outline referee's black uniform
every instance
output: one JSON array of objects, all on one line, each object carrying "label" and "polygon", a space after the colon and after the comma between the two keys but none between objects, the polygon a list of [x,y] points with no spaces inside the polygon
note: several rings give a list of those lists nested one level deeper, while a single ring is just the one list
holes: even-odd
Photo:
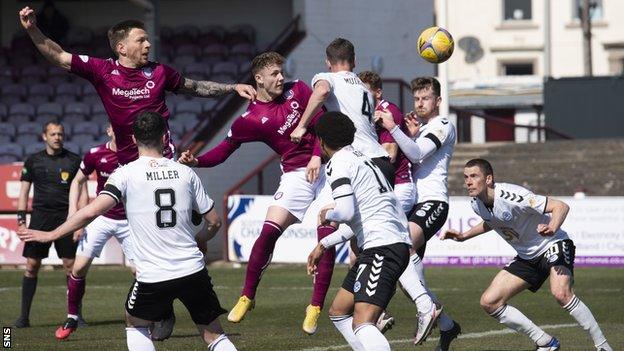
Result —
[{"label": "referee's black uniform", "polygon": [[[79,156],[63,148],[60,154],[50,155],[45,150],[31,155],[25,161],[20,180],[34,184],[34,192],[31,217],[29,227],[31,229],[46,231],[51,231],[65,222],[68,213],[69,193],[70,185],[79,168],[81,160]],[[73,242],[73,237],[70,235],[54,241],[55,248],[59,257],[73,259],[75,255],[77,244]],[[26,242],[24,246],[23,257],[42,259],[47,257],[51,243]]]}]

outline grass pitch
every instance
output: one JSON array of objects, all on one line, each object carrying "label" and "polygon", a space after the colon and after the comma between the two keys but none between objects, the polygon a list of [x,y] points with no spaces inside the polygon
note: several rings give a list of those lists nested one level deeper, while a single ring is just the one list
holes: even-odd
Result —
[{"label": "grass pitch", "polygon": [[[123,302],[133,280],[128,270],[117,267],[93,267],[87,279],[87,290],[84,301],[84,315],[89,327],[78,329],[67,341],[59,342],[54,339],[54,331],[66,318],[65,279],[61,270],[41,271],[30,319],[32,327],[25,329],[12,329],[12,350],[126,350]],[[239,350],[348,350],[342,337],[334,328],[324,312],[316,335],[308,336],[302,332],[301,325],[311,292],[311,278],[305,275],[304,266],[271,266],[263,278],[256,299],[256,308],[239,324],[231,324],[222,316],[224,327]],[[428,283],[445,305],[445,311],[462,324],[463,336],[452,345],[452,350],[534,350],[530,339],[505,329],[479,308],[479,296],[499,269],[492,268],[428,268],[427,273]],[[591,309],[614,350],[624,350],[624,269],[578,268],[576,274],[576,293]],[[524,292],[510,302],[562,342],[562,350],[593,350],[593,345],[589,337],[553,299],[547,284],[537,293]],[[424,346],[414,347],[411,342],[415,317],[415,307],[399,291],[388,308],[397,319],[395,327],[386,334],[394,350],[433,350],[439,333],[436,329]],[[0,325],[10,326],[19,314],[22,270],[0,270]],[[177,324],[171,339],[156,344],[157,350],[206,350],[184,306],[176,301]],[[209,271],[222,305],[229,310],[236,301],[244,278],[244,268],[211,267]],[[345,267],[337,267],[328,298],[329,305],[347,271]]]}]

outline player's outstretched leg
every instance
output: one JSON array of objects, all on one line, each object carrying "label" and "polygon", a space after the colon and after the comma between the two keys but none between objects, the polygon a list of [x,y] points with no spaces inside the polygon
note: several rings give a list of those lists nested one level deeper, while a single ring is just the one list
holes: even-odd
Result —
[{"label": "player's outstretched leg", "polygon": [[277,240],[284,230],[280,225],[272,221],[266,220],[261,231],[260,235],[254,244],[252,249],[247,267],[244,287],[237,303],[233,308],[228,315],[228,321],[238,323],[244,318],[246,313],[254,308],[254,300],[257,288],[263,273],[270,263],[275,244]]},{"label": "player's outstretched leg", "polygon": [[343,288],[340,288],[328,312],[330,319],[336,328],[343,336],[347,342],[354,351],[364,351],[366,350],[355,334],[353,328],[353,310],[354,298],[353,294]]},{"label": "player's outstretched leg", "polygon": [[[306,309],[306,315],[301,328],[308,334],[314,334],[317,329],[318,320],[330,285],[334,267],[335,259],[335,248],[332,247],[324,252],[317,266],[317,274],[314,276],[313,291],[310,304]],[[317,227],[317,238],[319,241],[337,230],[336,228],[330,225],[321,225]]]},{"label": "player's outstretched leg", "polygon": [[551,292],[560,305],[571,315],[582,328],[588,332],[593,341],[595,346],[598,351],[611,351],[613,350],[607,341],[591,311],[574,293],[572,289],[572,271],[564,266],[551,267],[550,280]]},{"label": "player's outstretched leg", "polygon": [[534,341],[539,351],[552,351],[559,350],[560,346],[558,340],[548,334],[536,325],[520,311],[512,306],[508,305],[507,301],[520,292],[530,287],[529,283],[515,275],[502,269],[497,275],[481,297],[480,303],[485,312],[509,328],[526,335]]}]

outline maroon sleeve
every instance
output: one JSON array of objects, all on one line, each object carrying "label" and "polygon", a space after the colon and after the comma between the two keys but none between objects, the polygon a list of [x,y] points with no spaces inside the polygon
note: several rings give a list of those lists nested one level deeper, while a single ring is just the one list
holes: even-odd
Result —
[{"label": "maroon sleeve", "polygon": [[96,158],[93,153],[89,152],[87,153],[86,153],[80,165],[80,169],[85,176],[89,176],[95,169],[95,164]]},{"label": "maroon sleeve", "polygon": [[198,162],[197,167],[213,167],[224,162],[241,144],[236,144],[227,139],[225,139],[219,144],[215,147],[197,158]]},{"label": "maroon sleeve", "polygon": [[72,54],[71,67],[69,71],[89,81],[94,84],[102,75],[102,71],[106,64],[106,60],[90,57],[86,55],[80,55]]},{"label": "maroon sleeve", "polygon": [[162,66],[164,70],[165,76],[165,90],[174,92],[179,89],[183,82],[183,78],[181,74],[173,68],[169,66],[163,64]]},{"label": "maroon sleeve", "polygon": [[[380,110],[387,109],[393,116],[394,122],[403,130],[405,126],[403,115],[400,109],[395,105],[391,103],[381,104],[377,109]],[[394,143],[396,142],[389,131],[384,128],[381,128],[378,134],[380,144],[389,143]]]}]

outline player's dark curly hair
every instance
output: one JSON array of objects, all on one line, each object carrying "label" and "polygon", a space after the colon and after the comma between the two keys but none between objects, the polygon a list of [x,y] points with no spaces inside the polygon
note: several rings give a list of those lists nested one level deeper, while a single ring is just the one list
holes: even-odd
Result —
[{"label": "player's dark curly hair", "polygon": [[372,90],[381,89],[382,89],[382,80],[380,76],[376,73],[372,71],[363,71],[358,74],[358,76],[363,83],[368,84],[371,88]]},{"label": "player's dark curly hair", "polygon": [[441,89],[439,81],[433,77],[417,77],[411,81],[411,85],[412,93],[431,87],[431,88],[435,95],[439,97],[441,94]]},{"label": "player's dark curly hair", "polygon": [[143,22],[138,20],[125,20],[114,25],[109,29],[107,35],[109,40],[109,44],[114,53],[117,54],[116,47],[119,42],[127,38],[130,32],[134,28],[136,28],[145,30],[145,26]]},{"label": "player's dark curly hair", "polygon": [[162,148],[162,138],[166,131],[166,122],[163,116],[157,112],[150,112],[146,111],[139,114],[133,124],[133,130],[134,136],[138,145],[148,148]]},{"label": "player's dark curly hair", "polygon": [[345,114],[335,111],[327,112],[322,115],[316,123],[314,128],[317,135],[327,146],[334,150],[337,150],[345,146],[352,144],[353,142],[356,129],[352,121]]},{"label": "player's dark curly hair", "polygon": [[475,158],[477,159],[472,159],[468,161],[465,165],[465,168],[478,166],[485,176],[491,175],[493,178],[494,174],[493,169],[491,165],[487,160],[479,158]]},{"label": "player's dark curly hair", "polygon": [[355,55],[354,46],[349,40],[342,38],[335,38],[326,48],[326,55],[327,59],[330,63],[335,64],[339,62],[348,62],[352,67],[355,66]]}]

